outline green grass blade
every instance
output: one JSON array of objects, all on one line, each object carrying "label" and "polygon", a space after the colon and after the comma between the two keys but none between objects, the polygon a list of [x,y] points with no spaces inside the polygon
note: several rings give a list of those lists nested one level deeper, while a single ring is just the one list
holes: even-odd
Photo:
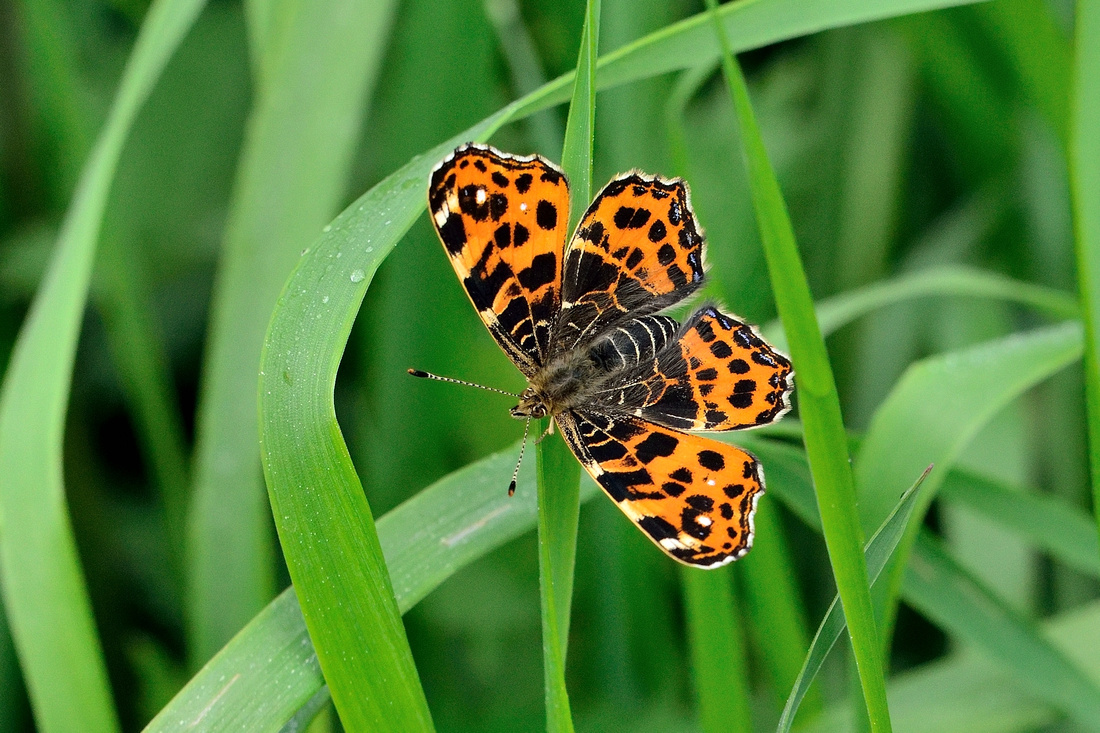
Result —
[{"label": "green grass blade", "polygon": [[999,660],[1002,666],[1033,692],[1067,713],[1088,730],[1100,730],[1100,688],[1071,661],[1039,633],[1033,622],[1009,608],[976,578],[958,564],[927,531],[922,531],[913,548],[912,559],[905,573],[905,599],[916,609],[948,631],[979,645],[984,652]]},{"label": "green grass blade", "polygon": [[700,726],[704,733],[749,733],[753,730],[749,696],[747,656],[741,620],[733,593],[731,572],[727,569],[711,571],[682,567],[687,634],[693,675],[698,703]]},{"label": "green grass blade", "polygon": [[1100,527],[1100,140],[1095,133],[1100,127],[1100,8],[1095,1],[1081,0],[1077,5],[1076,28],[1076,58],[1074,62],[1074,88],[1070,130],[1069,158],[1070,178],[1074,218],[1077,279],[1085,329],[1085,361],[1089,458],[1092,481],[1094,510]]},{"label": "green grass blade", "polygon": [[1056,496],[1011,488],[994,479],[957,468],[949,474],[939,492],[944,499],[976,511],[1010,529],[1036,547],[1050,553],[1053,557],[1082,572],[1100,579],[1100,544],[1095,525],[1085,513]]},{"label": "green grass blade", "polygon": [[[898,729],[918,733],[1029,733],[1064,726],[1064,714],[1006,674],[998,663],[986,655],[963,654],[949,656],[893,677],[890,686],[891,711]],[[1040,626],[1042,635],[1052,643],[1058,651],[1095,679],[1100,679],[1100,604],[1093,602],[1045,621]],[[803,733],[842,733],[853,730],[849,709],[837,706],[827,711],[826,715],[801,729]]]},{"label": "green grass blade", "polygon": [[[752,624],[753,636],[778,695],[791,687],[798,673],[808,642],[804,611],[794,579],[795,574],[781,525],[765,494],[754,517],[756,534],[769,540],[756,544],[752,553],[738,563],[744,594],[744,603]],[[744,666],[744,655],[731,656],[720,664],[724,650],[740,650],[744,645],[737,628],[727,623],[713,623],[689,597],[687,619],[689,638],[710,640],[705,646],[693,647],[695,683],[699,695],[702,724],[716,730],[714,723],[721,718],[722,700],[734,701],[725,719],[741,720],[732,708],[742,708],[738,700],[748,695],[747,688],[750,677]],[[689,179],[687,137],[684,117],[687,106],[700,87],[716,71],[712,65],[704,65],[682,72],[665,106],[665,123],[668,133],[672,173]],[[701,580],[686,572],[681,575],[695,584],[694,592],[685,585],[686,593],[721,595],[727,592],[725,580]],[[808,707],[816,712],[822,705],[820,696],[812,696]],[[711,674],[721,674],[718,679],[709,679]]]},{"label": "green grass blade", "polygon": [[157,0],[150,8],[132,52],[107,121],[83,169],[44,282],[37,293],[15,347],[0,392],[0,566],[6,610],[39,727],[45,731],[113,731],[119,728],[66,507],[62,475],[62,437],[75,351],[104,209],[121,152],[134,120],[166,64],[203,5],[202,0]]},{"label": "green grass blade", "polygon": [[[535,471],[521,469],[514,498],[502,491],[511,476],[518,446],[512,446],[444,477],[381,518],[376,526],[400,612],[405,613],[459,569],[536,526],[537,510]],[[222,650],[188,684],[146,729],[150,733],[190,729],[189,724],[200,714],[211,729],[262,731],[279,730],[286,720],[325,684],[293,588],[282,593]],[[581,482],[581,501],[586,501],[602,492],[588,479]]]},{"label": "green grass blade", "polygon": [[[934,267],[865,286],[821,300],[815,305],[818,319],[823,335],[828,335],[863,316],[886,307],[913,299],[941,296],[969,297],[1013,302],[1027,306],[1054,319],[1078,318],[1081,314],[1076,299],[1069,293],[1052,288],[1016,280],[997,273],[983,271],[964,266],[948,265]],[[767,325],[763,330],[778,346],[785,346],[785,338],[777,321]]]},{"label": "green grass blade", "polygon": [[[845,624],[839,605],[839,597],[834,597],[818,629],[785,705],[777,729],[781,733],[786,733],[790,730],[803,699],[829,653],[844,630]],[[890,515],[869,541],[865,550],[865,554],[870,581],[874,585],[902,537],[914,507],[919,488],[931,469],[931,465],[901,498]]]},{"label": "green grass blade", "polygon": [[351,6],[336,2],[312,5],[303,13],[295,3],[280,3],[276,12],[295,14],[276,21],[286,24],[286,32],[268,39],[281,47],[264,54],[266,65],[248,126],[223,243],[222,258],[216,282],[197,424],[194,490],[189,529],[189,656],[195,668],[212,655],[275,595],[275,557],[261,476],[257,441],[256,385],[260,351],[271,310],[302,249],[309,244],[341,204],[362,115],[384,53],[394,2],[364,3]]},{"label": "green grass blade", "polygon": [[788,340],[799,383],[799,410],[804,426],[804,438],[822,514],[824,534],[849,629],[869,718],[875,731],[891,730],[879,644],[862,547],[863,537],[856,508],[855,492],[840,406],[829,360],[813,308],[812,299],[785,204],[755,120],[746,85],[716,12],[716,0],[708,0],[720,41],[725,50],[724,69],[739,120],[744,159],[749,172],[754,205],[777,306]]},{"label": "green grass blade", "polygon": [[[944,476],[967,444],[998,411],[1026,390],[1080,357],[1082,338],[1080,323],[1072,322],[1007,337],[969,348],[932,357],[910,367],[874,416],[855,462],[856,483],[860,491],[860,510],[865,526],[871,526],[886,514],[908,482],[906,477],[932,462],[938,467],[931,477],[889,575],[889,583],[882,585],[882,599],[894,598],[900,583],[901,571],[922,519]],[[883,600],[881,608],[886,611],[884,630],[892,627],[892,604]]]},{"label": "green grass blade", "polygon": [[[579,511],[579,488],[580,466],[559,436],[555,436],[537,445],[539,500],[539,547],[540,593],[543,635],[544,677],[548,731],[573,731],[573,726],[565,680],[565,674]],[[595,78],[600,22],[600,0],[587,0],[573,93],[563,142],[562,165],[570,185],[570,232],[575,227],[592,197],[592,157],[595,117]]]}]

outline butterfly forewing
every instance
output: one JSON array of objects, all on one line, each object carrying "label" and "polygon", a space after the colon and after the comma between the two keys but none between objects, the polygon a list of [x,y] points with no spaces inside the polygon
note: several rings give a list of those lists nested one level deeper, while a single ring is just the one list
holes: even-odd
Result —
[{"label": "butterfly forewing", "polygon": [[562,312],[555,326],[553,341],[555,351],[565,351],[592,340],[601,333],[631,318],[658,311],[683,299],[700,286],[703,280],[703,238],[696,224],[686,186],[678,179],[668,181],[631,173],[610,182],[595,199],[582,218],[566,252],[562,281]]},{"label": "butterfly forewing", "polygon": [[764,490],[762,473],[755,457],[743,450],[705,437],[686,434],[631,417],[610,417],[599,412],[573,411],[557,416],[564,438],[582,464],[620,509],[666,553],[684,564],[709,567],[725,564],[744,555],[752,545],[753,517],[758,497]]},{"label": "butterfly forewing", "polygon": [[498,344],[528,378],[546,361],[550,347],[550,328],[560,305],[559,291],[562,257],[568,222],[568,185],[562,172],[541,157],[513,157],[483,145],[461,146],[432,173],[429,189],[430,216],[457,274],[479,314]]}]

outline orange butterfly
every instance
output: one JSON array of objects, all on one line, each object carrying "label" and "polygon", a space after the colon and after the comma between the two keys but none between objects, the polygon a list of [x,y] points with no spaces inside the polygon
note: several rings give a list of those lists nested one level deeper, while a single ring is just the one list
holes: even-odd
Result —
[{"label": "orange butterfly", "polygon": [[442,161],[431,174],[428,196],[431,218],[456,272],[485,325],[530,384],[510,413],[521,420],[551,416],[578,460],[619,507],[668,555],[688,565],[715,568],[742,557],[752,546],[755,503],[765,487],[761,467],[754,457],[741,449],[683,431],[724,431],[755,427],[775,421],[787,411],[794,377],[789,359],[766,343],[751,326],[706,305],[681,324],[658,312],[684,299],[704,282],[703,236],[696,224],[685,183],[631,172],[612,180],[591,203],[567,246],[568,184],[562,171],[540,156],[518,157],[482,145],[466,144]]}]

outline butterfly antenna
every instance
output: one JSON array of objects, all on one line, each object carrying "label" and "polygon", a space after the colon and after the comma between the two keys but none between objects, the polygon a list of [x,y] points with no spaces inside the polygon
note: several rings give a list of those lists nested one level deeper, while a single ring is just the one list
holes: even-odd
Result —
[{"label": "butterfly antenna", "polygon": [[516,490],[518,473],[522,462],[526,446],[531,418],[528,418],[525,423],[525,427],[521,449],[513,474],[509,487],[508,492],[509,497],[513,496]]},{"label": "butterfly antenna", "polygon": [[408,373],[414,377],[434,380],[478,388],[484,390],[506,395],[520,399],[521,395],[499,389],[467,381],[454,378],[440,376],[420,370],[412,369],[407,369]]}]

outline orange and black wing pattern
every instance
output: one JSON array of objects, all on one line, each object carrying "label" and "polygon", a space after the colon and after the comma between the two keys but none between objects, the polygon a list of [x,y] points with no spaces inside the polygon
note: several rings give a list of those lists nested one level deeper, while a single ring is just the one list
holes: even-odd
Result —
[{"label": "orange and black wing pattern", "polygon": [[500,346],[528,378],[549,358],[552,324],[560,306],[560,279],[568,219],[568,185],[562,172],[540,156],[522,157],[507,155],[487,146],[471,144],[462,146],[438,165],[431,175],[428,194],[430,216],[456,272],[477,311]]},{"label": "orange and black wing pattern", "polygon": [[685,298],[703,283],[703,237],[696,223],[685,183],[678,179],[666,180],[633,172],[611,181],[598,195],[583,216],[566,251],[562,282],[562,311],[554,330],[553,343],[556,352],[568,351],[631,318],[654,313]]},{"label": "orange and black wing pattern", "polygon": [[751,326],[721,312],[712,306],[706,306],[695,313],[684,325],[675,339],[670,339],[653,360],[636,360],[633,368],[625,369],[596,395],[596,402],[613,412],[622,411],[665,426],[688,431],[725,431],[758,427],[778,420],[790,407],[789,396],[793,386],[793,371],[789,359],[762,339]]},{"label": "orange and black wing pattern", "polygon": [[613,418],[595,411],[570,411],[557,416],[565,440],[585,468],[626,515],[667,554],[685,564],[703,567],[717,567],[742,557],[752,546],[753,518],[758,498],[764,491],[763,476],[756,459],[746,451],[705,437],[683,433],[631,417]]}]

